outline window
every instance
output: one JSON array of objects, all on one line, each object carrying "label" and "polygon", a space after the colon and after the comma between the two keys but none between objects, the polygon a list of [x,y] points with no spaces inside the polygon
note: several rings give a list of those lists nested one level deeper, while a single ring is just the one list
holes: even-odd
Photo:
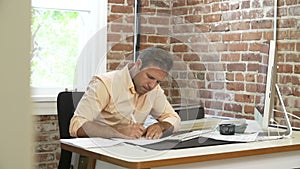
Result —
[{"label": "window", "polygon": [[[55,105],[56,98],[58,93],[66,88],[69,90],[84,90],[90,79],[96,72],[102,72],[106,71],[106,41],[107,4],[107,0],[32,0],[32,23],[31,27],[32,31],[31,76],[32,97],[34,103],[47,103],[47,105],[36,105],[34,109],[41,109],[35,111],[44,114],[56,112],[56,107],[50,106],[49,104]],[[42,112],[43,110],[47,112]]]}]

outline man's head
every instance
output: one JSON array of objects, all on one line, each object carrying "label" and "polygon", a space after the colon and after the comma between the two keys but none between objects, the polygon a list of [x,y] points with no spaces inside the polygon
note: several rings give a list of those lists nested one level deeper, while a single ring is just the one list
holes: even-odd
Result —
[{"label": "man's head", "polygon": [[130,69],[130,73],[134,83],[136,91],[140,94],[144,94],[148,92],[158,85],[167,75],[173,65],[172,55],[163,49],[161,48],[156,47],[152,47],[144,50],[139,56],[137,61],[134,66]]}]

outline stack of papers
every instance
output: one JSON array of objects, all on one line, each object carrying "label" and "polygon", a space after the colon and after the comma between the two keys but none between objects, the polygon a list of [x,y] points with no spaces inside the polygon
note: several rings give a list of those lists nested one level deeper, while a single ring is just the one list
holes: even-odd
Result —
[{"label": "stack of papers", "polygon": [[72,139],[60,139],[60,140],[62,143],[72,145],[83,148],[92,148],[107,147],[116,145],[122,143],[121,141],[108,139],[102,138],[74,138]]}]

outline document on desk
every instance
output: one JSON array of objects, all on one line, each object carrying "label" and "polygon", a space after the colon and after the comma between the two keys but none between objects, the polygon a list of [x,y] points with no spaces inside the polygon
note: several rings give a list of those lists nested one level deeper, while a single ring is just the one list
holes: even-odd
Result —
[{"label": "document on desk", "polygon": [[220,131],[215,131],[213,132],[207,133],[200,135],[203,137],[211,138],[217,140],[229,141],[244,142],[251,142],[256,141],[256,139],[258,135],[258,133],[247,133],[237,134],[237,133],[233,135],[222,135],[218,132]]},{"label": "document on desk", "polygon": [[156,143],[161,142],[168,139],[169,138],[170,138],[170,136],[168,137],[161,138],[159,139],[148,139],[144,137],[143,137],[136,139],[125,139],[117,138],[113,138],[113,140],[121,142],[128,143],[141,146],[144,145],[146,145]]},{"label": "document on desk", "polygon": [[108,139],[102,138],[98,138],[99,137],[95,138],[80,138],[64,139],[60,139],[61,142],[67,144],[72,145],[83,148],[92,148],[107,147],[116,145],[122,143],[121,141]]}]

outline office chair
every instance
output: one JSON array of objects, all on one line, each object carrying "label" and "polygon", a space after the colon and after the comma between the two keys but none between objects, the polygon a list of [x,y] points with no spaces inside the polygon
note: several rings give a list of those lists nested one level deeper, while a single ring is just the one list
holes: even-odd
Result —
[{"label": "office chair", "polygon": [[[59,129],[60,139],[67,139],[72,138],[69,133],[69,129],[70,121],[73,115],[78,103],[82,97],[84,93],[85,92],[72,92],[64,91],[66,92],[61,92],[58,94],[57,101],[57,105],[58,119]],[[58,169],[72,169],[73,167],[72,165],[71,167],[72,152],[61,149],[61,154],[59,162]]]}]

